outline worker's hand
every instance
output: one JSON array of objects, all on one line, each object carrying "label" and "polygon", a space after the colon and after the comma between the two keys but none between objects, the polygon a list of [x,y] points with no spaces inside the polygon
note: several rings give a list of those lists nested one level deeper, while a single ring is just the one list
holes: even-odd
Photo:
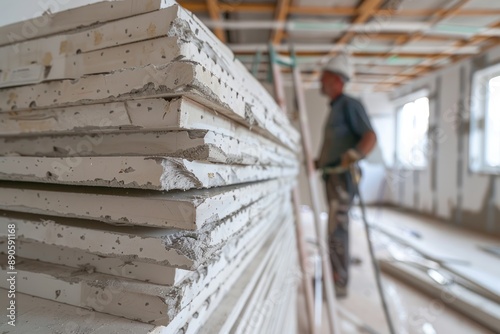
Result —
[{"label": "worker's hand", "polygon": [[363,157],[360,152],[359,152],[355,149],[349,149],[349,150],[345,152],[342,156],[341,161],[341,167],[348,169],[351,165],[359,160],[361,160]]}]

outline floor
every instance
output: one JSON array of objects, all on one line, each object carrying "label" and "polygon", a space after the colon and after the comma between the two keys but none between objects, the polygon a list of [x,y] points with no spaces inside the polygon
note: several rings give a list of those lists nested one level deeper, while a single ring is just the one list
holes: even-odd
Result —
[{"label": "floor", "polygon": [[[495,277],[500,277],[500,258],[481,250],[480,245],[500,245],[500,238],[495,238],[455,228],[434,220],[413,215],[387,208],[368,208],[367,213],[369,223],[375,223],[403,236],[414,239],[417,244],[425,249],[451,261],[458,271],[468,272],[486,285],[499,289],[500,287],[494,284]],[[441,300],[432,298],[404,283],[390,276],[382,274],[383,281],[393,322],[398,334],[434,334],[438,333],[471,334],[494,333],[472,320],[446,306]],[[351,257],[358,260],[351,266],[351,278],[348,298],[337,301],[340,307],[379,333],[389,333],[378,294],[369,255],[366,238],[359,208],[353,208],[351,215]],[[311,212],[305,207],[302,215],[307,240],[311,241],[314,237]],[[366,333],[361,328],[354,325],[342,315],[340,325],[342,333]],[[301,295],[299,301],[299,333],[308,333],[305,312],[300,312],[301,307],[305,309],[304,295]],[[326,318],[326,309],[324,304],[322,333],[329,333]],[[378,254],[381,253],[381,241],[373,240]],[[464,262],[453,262],[454,259],[464,260]],[[374,239],[381,238],[375,234]]]}]

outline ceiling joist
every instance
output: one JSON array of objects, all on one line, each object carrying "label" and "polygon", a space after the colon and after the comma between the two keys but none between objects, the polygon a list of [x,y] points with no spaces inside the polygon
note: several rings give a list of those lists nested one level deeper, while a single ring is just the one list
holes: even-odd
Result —
[{"label": "ceiling joist", "polygon": [[[374,14],[377,9],[383,4],[383,0],[364,0],[358,8],[359,14],[352,20],[352,24],[361,24],[367,22]],[[349,31],[340,38],[336,43],[343,45],[349,43],[355,35],[353,31]]]},{"label": "ceiling joist", "polygon": [[[482,43],[488,44],[482,48],[481,53],[486,51],[492,48],[500,45],[500,39],[494,37],[476,36],[465,42],[462,41],[455,44],[455,47],[458,47],[476,45]],[[426,65],[434,63],[445,57],[450,57],[447,55],[439,54],[426,60],[422,64]],[[471,57],[471,55],[460,55],[451,57],[451,63],[456,63]],[[431,72],[431,70],[422,69],[415,72],[420,76],[427,74]],[[500,28],[500,20],[494,24],[489,27],[493,28]],[[404,81],[401,82],[405,84],[412,80],[403,80]],[[441,68],[440,66],[436,68]]]},{"label": "ceiling joist", "polygon": [[[291,0],[278,0],[277,3],[275,13],[275,21],[281,23],[285,22],[288,15],[289,9],[290,4]],[[284,34],[284,29],[280,27],[280,28],[274,30],[271,40],[272,44],[276,45],[280,44],[283,38]]]},{"label": "ceiling joist", "polygon": [[[206,0],[207,9],[212,20],[218,22],[222,21],[221,20],[221,12],[219,6],[218,0]],[[226,35],[223,29],[219,26],[214,28],[214,32],[218,39],[225,43],[226,41]]]},{"label": "ceiling joist", "polygon": [[[256,29],[271,31],[270,40],[280,54],[288,55],[288,46],[283,41],[295,43],[296,55],[304,59],[304,67],[308,72],[308,78],[317,80],[321,64],[326,58],[346,49],[351,52],[357,66],[356,77],[353,81],[355,87],[364,87],[368,84],[377,89],[385,91],[409,82],[438,69],[483,52],[500,44],[500,22],[492,25],[480,24],[481,17],[488,23],[495,17],[500,17],[500,6],[494,2],[488,3],[489,8],[476,6],[469,0],[452,0],[445,2],[451,5],[437,8],[435,3],[430,2],[420,5],[418,9],[395,8],[403,1],[388,2],[394,4],[393,8],[388,8],[386,0],[360,0],[358,6],[315,6],[299,4],[290,0],[278,0],[271,2],[259,2],[212,0],[179,0],[178,3],[191,11],[207,13],[211,20],[206,23],[222,41],[226,41],[227,30],[244,30]],[[253,39],[255,44],[246,43],[229,45],[236,55],[254,55],[257,50],[266,52],[268,40]],[[258,19],[253,21],[245,20],[223,21],[221,16],[225,13],[265,13],[272,14],[274,21]],[[446,21],[455,16],[472,18],[472,25],[458,21]],[[337,35],[336,41],[330,40]],[[315,15],[314,22],[310,17]]]},{"label": "ceiling joist", "polygon": [[[307,16],[354,16],[359,15],[359,9],[354,7],[333,7],[311,6],[299,6],[291,5],[288,10],[289,14],[293,14]],[[276,6],[271,3],[219,3],[220,12],[260,13],[274,13]],[[433,15],[442,15],[447,10],[441,9],[419,9],[421,10],[405,9],[397,10],[395,13],[393,9],[379,9],[375,11],[373,16],[382,16],[421,17],[427,17]],[[455,13],[455,16],[500,16],[500,10],[496,9],[462,9]],[[200,1],[194,2],[183,0],[176,1],[185,8],[193,12],[208,12],[208,7],[206,3]]]},{"label": "ceiling joist", "polygon": [[[433,26],[446,19],[448,19],[457,14],[470,0],[461,0],[446,10],[435,13],[426,21]],[[422,39],[424,35],[423,31],[418,31],[403,37],[397,39],[395,43],[395,50],[399,49],[403,46]],[[435,62],[444,58],[450,57],[450,53],[457,48],[450,48],[450,51],[446,52],[442,52],[436,55],[427,57],[428,58],[421,63],[428,65],[428,64],[433,65]],[[454,44],[463,47],[470,46],[470,44],[462,41],[460,41]],[[427,70],[419,71],[416,73],[420,74],[429,72],[428,68]],[[392,76],[387,79],[380,82],[383,83],[394,78],[394,76]],[[409,70],[407,69],[397,73],[399,74],[403,74]],[[389,51],[386,55],[390,55]],[[407,79],[403,81],[410,81]]]}]

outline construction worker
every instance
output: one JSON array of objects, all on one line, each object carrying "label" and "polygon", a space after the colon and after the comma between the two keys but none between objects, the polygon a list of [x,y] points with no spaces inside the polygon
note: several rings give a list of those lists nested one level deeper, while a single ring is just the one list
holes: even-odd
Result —
[{"label": "construction worker", "polygon": [[349,253],[349,211],[355,195],[355,183],[354,176],[350,171],[352,167],[358,168],[356,163],[370,153],[376,144],[376,137],[364,107],[360,101],[344,93],[344,85],[353,77],[353,71],[347,55],[342,53],[328,61],[323,70],[321,79],[322,93],[330,99],[330,112],[324,128],[324,139],[320,155],[316,163],[316,167],[323,171],[323,177],[325,181],[329,212],[328,225],[328,241],[330,257],[334,274],[334,279],[337,297],[345,297],[347,293],[348,276],[350,258]]}]

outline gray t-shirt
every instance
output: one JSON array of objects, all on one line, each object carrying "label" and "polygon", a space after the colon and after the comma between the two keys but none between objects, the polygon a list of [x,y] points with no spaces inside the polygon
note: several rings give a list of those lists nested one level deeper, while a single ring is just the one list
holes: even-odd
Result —
[{"label": "gray t-shirt", "polygon": [[330,103],[331,110],[324,129],[324,139],[318,163],[320,168],[325,167],[333,167],[340,164],[342,154],[351,148],[355,148],[364,134],[369,131],[373,131],[370,121],[361,102],[354,98],[344,94],[342,94]]}]

